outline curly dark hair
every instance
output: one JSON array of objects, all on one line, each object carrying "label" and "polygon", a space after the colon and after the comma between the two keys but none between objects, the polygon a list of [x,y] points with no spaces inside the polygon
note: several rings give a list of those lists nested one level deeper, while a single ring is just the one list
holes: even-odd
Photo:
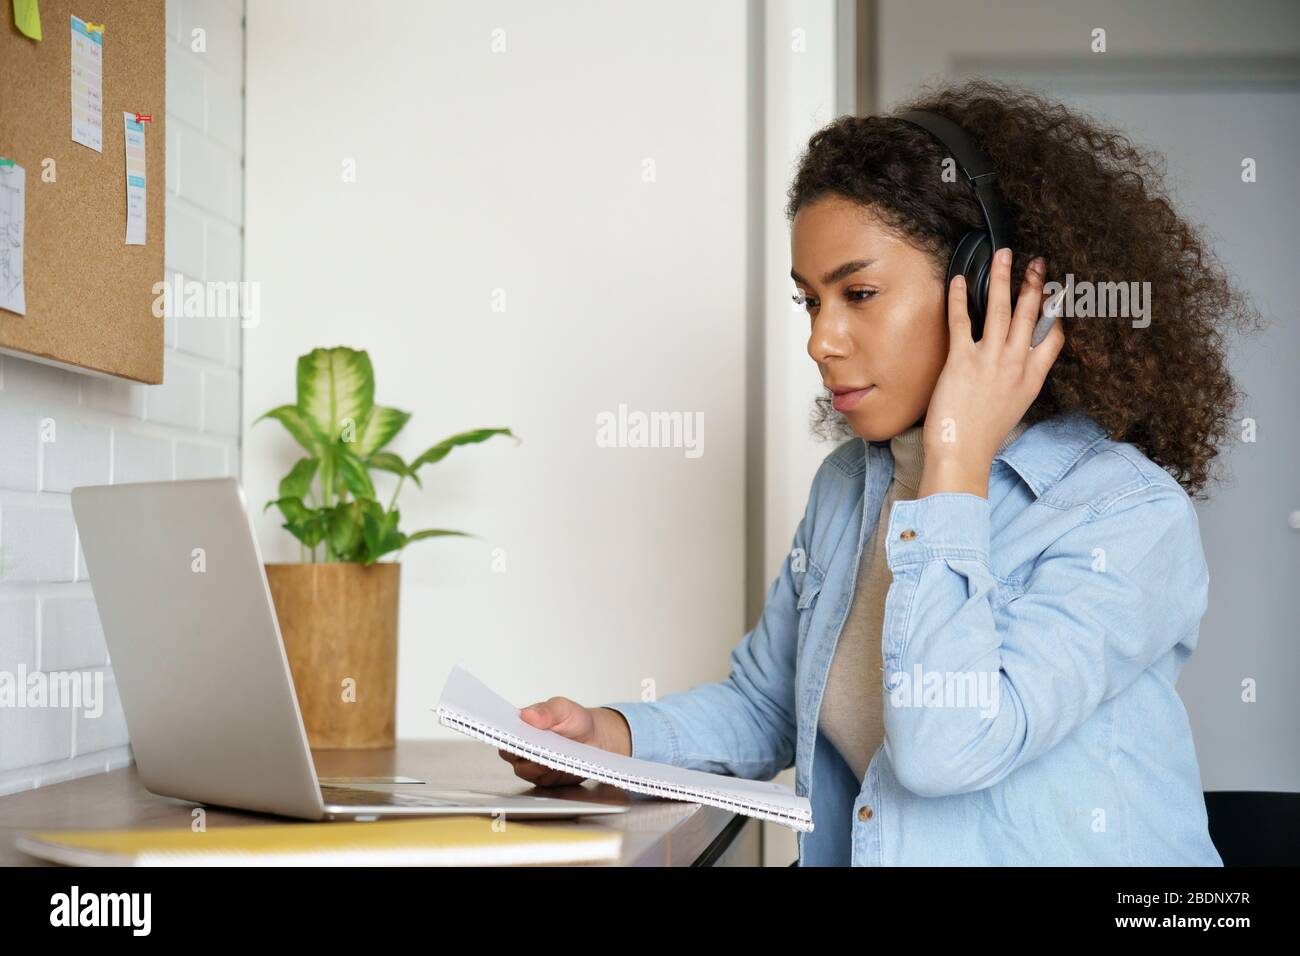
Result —
[{"label": "curly dark hair", "polygon": [[[1063,317],[1066,341],[1026,419],[1030,424],[1064,412],[1079,411],[1095,420],[1114,440],[1129,442],[1171,474],[1192,497],[1204,497],[1204,488],[1242,398],[1227,368],[1223,332],[1231,325],[1243,331],[1259,328],[1259,316],[1247,297],[1232,286],[1216,256],[1193,226],[1176,212],[1163,187],[1164,157],[1134,145],[1122,132],[1026,89],[979,79],[927,89],[895,112],[921,108],[947,117],[967,130],[993,162],[1008,214],[1014,252],[1012,290],[1018,290],[1029,257],[1045,256],[1048,281],[1132,282],[1149,281],[1150,325],[1136,329],[1126,320]],[[936,174],[948,153],[930,134],[891,115],[839,118],[812,135],[787,194],[788,221],[805,205],[832,194],[864,205],[890,228],[933,255],[940,282],[955,244],[966,231],[984,226],[973,189],[960,174],[951,182]],[[848,424],[822,395],[814,406],[812,429],[824,438],[852,437]]]}]

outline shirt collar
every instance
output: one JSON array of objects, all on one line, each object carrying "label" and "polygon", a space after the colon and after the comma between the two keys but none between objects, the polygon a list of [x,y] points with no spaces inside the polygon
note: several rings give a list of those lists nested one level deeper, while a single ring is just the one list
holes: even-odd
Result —
[{"label": "shirt collar", "polygon": [[[1093,446],[1109,436],[1107,432],[1092,419],[1080,412],[1066,412],[1030,425],[1014,442],[995,453],[993,462],[1001,461],[1014,470],[1038,498],[1050,491]],[[884,455],[890,444],[888,440],[874,440],[858,439],[865,452],[852,462],[853,474],[860,474],[864,468],[867,457],[873,454]]]},{"label": "shirt collar", "polygon": [[1036,423],[1024,431],[1019,438],[994,456],[994,461],[1002,460],[1021,477],[1037,497],[1044,495],[1069,472],[1085,453],[1100,441],[1108,437],[1107,432],[1089,417],[1079,412],[1068,412]]}]

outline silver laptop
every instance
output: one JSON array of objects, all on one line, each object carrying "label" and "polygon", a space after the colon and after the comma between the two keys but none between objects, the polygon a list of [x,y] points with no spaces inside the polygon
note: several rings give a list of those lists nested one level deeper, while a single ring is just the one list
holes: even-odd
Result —
[{"label": "silver laptop", "polygon": [[201,803],[313,820],[362,819],[394,815],[475,814],[538,817],[565,817],[626,812],[626,806],[425,786],[402,792],[319,785],[257,543],[237,480],[221,479],[79,487],[72,491],[72,506],[123,707],[139,776],[153,793]]}]

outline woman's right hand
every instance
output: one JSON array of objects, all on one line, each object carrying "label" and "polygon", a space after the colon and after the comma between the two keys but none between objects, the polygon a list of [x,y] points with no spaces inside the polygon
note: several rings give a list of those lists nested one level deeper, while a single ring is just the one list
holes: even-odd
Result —
[{"label": "woman's right hand", "polygon": [[[618,711],[603,707],[586,708],[568,698],[558,696],[520,709],[520,719],[538,729],[550,730],[570,739],[626,756],[631,756],[631,733],[625,719]],[[512,765],[516,775],[538,787],[568,786],[581,783],[585,777],[554,769],[500,748],[497,753]]]}]

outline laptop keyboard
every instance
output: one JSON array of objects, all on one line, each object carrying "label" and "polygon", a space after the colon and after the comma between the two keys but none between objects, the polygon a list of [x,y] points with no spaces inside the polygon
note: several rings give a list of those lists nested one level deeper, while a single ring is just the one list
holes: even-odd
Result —
[{"label": "laptop keyboard", "polygon": [[410,794],[328,787],[322,789],[322,796],[326,805],[359,806],[456,806],[462,804],[456,801],[441,799],[435,797]]}]

